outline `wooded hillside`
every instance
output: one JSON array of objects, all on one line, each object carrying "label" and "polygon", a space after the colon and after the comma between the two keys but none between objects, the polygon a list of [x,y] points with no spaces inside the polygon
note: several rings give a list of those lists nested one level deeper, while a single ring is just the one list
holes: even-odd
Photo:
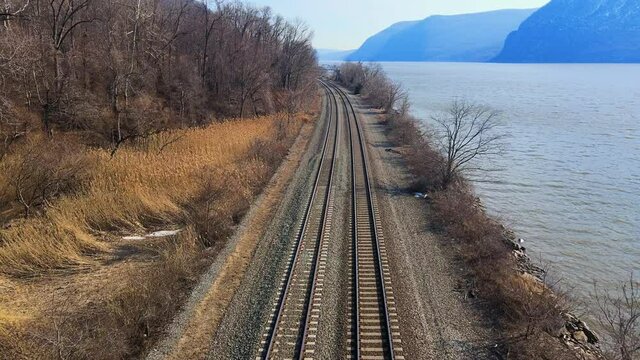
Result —
[{"label": "wooded hillside", "polygon": [[172,127],[203,124],[213,118],[240,117],[267,114],[278,110],[295,111],[303,104],[315,80],[316,58],[310,42],[311,33],[305,25],[286,21],[266,8],[259,9],[237,2],[181,0],[4,0],[0,7],[0,130],[4,154],[13,140],[38,127],[51,136],[57,131],[79,130],[89,134],[93,144],[117,147],[121,142]]}]

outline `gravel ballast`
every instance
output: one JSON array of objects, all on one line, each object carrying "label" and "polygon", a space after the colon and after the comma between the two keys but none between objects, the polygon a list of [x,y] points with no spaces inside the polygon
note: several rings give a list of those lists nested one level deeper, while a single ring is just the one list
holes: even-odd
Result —
[{"label": "gravel ballast", "polygon": [[379,116],[352,97],[352,101],[358,105],[359,118],[364,127],[382,220],[384,233],[392,271],[392,277],[400,320],[400,328],[407,359],[494,359],[491,349],[495,344],[492,323],[482,315],[470,299],[465,299],[465,293],[457,290],[463,280],[451,251],[440,237],[429,230],[428,218],[429,206],[425,200],[416,198],[410,190],[411,177],[404,165],[399,151],[394,151],[386,136],[385,127]]},{"label": "gravel ballast", "polygon": [[[394,294],[396,299],[405,359],[491,359],[496,336],[489,321],[476,309],[476,305],[457,288],[463,280],[459,266],[444,240],[429,230],[428,218],[429,206],[425,200],[415,198],[409,190],[411,178],[398,152],[389,150],[391,146],[386,137],[384,126],[376,113],[359,104],[355,97],[351,97],[357,109],[367,142],[371,168],[391,270]],[[269,215],[253,245],[255,249],[247,258],[246,272],[238,275],[238,285],[211,334],[199,337],[206,341],[197,352],[184,351],[185,345],[176,346],[189,332],[187,324],[199,321],[197,307],[207,295],[211,296],[211,285],[220,276],[220,271],[247,234],[256,231],[250,226],[241,228],[196,289],[185,309],[168,331],[168,337],[150,354],[149,359],[179,358],[185,354],[195,358],[220,359],[255,359],[273,309],[273,303],[312,188],[327,125],[328,115],[325,97],[322,113],[313,131],[309,131],[295,167],[286,170],[296,174],[287,178],[277,201],[265,201],[273,207],[266,209]],[[351,270],[349,266],[351,186],[348,133],[344,109],[340,107],[341,124],[333,194],[333,215],[316,349],[313,359],[337,359],[345,357],[347,328],[349,321],[347,314]],[[265,203],[259,199],[246,217],[249,222],[254,211],[265,211]]]},{"label": "gravel ballast", "polygon": [[277,208],[273,209],[271,222],[267,224],[265,234],[260,241],[244,279],[227,310],[218,330],[212,341],[211,349],[206,358],[215,359],[245,359],[254,358],[272,311],[273,302],[276,297],[278,286],[287,264],[287,259],[312,189],[313,179],[320,157],[321,149],[326,129],[326,106],[323,110],[308,147],[294,176]]}]

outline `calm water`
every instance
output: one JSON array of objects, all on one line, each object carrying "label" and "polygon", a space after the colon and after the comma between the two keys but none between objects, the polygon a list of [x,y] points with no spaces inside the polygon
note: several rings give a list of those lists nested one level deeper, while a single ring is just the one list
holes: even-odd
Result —
[{"label": "calm water", "polygon": [[414,114],[428,122],[429,116],[444,109],[453,99],[462,98],[483,103],[503,112],[504,129],[510,134],[506,155],[485,165],[497,169],[477,179],[475,187],[491,212],[500,217],[523,238],[531,256],[551,264],[555,276],[584,295],[591,291],[593,279],[612,285],[617,281],[627,279],[632,271],[640,277],[640,65],[523,65],[424,63],[385,63],[384,68],[392,78],[403,83],[410,93]]}]

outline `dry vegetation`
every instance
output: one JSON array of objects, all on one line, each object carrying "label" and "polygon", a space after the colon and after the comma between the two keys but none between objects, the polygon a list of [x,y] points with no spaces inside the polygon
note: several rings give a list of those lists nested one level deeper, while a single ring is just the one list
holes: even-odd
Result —
[{"label": "dry vegetation", "polygon": [[391,111],[397,102],[402,102],[403,109],[408,109],[407,96],[400,85],[387,77],[380,64],[369,64],[365,67],[360,63],[344,63],[338,69],[336,76],[338,80],[356,94],[360,94],[367,97],[369,103],[373,106],[382,109],[387,112]]},{"label": "dry vegetation", "polygon": [[[20,145],[25,147],[6,157],[0,165],[0,181],[3,191],[4,214],[24,214],[24,219],[17,220],[10,226],[0,232],[3,245],[0,249],[0,272],[7,275],[22,276],[35,276],[43,271],[90,263],[86,255],[104,249],[104,245],[94,236],[100,232],[117,230],[131,232],[167,223],[184,223],[190,206],[213,213],[220,210],[211,206],[222,197],[221,191],[226,192],[236,186],[241,188],[230,193],[240,198],[232,202],[243,208],[243,198],[258,186],[287,149],[271,141],[277,119],[273,118],[247,121],[240,126],[235,122],[216,124],[203,129],[178,130],[156,135],[120,151],[115,157],[111,158],[109,151],[89,148],[39,137]],[[212,214],[195,212],[196,217],[210,218]],[[202,228],[202,233],[215,237],[219,235]],[[250,151],[253,158],[240,162]]]},{"label": "dry vegetation", "polygon": [[467,296],[479,298],[487,314],[498,321],[504,333],[504,338],[498,352],[508,359],[565,359],[580,358],[577,353],[569,350],[558,338],[562,336],[565,325],[564,316],[571,305],[557,286],[523,271],[514,251],[517,247],[512,241],[512,236],[499,222],[487,215],[463,174],[469,161],[468,154],[479,156],[496,153],[500,148],[503,135],[495,132],[497,113],[481,106],[464,102],[455,102],[446,114],[435,119],[441,128],[426,132],[409,113],[410,107],[406,94],[396,88],[380,69],[358,64],[346,64],[339,68],[336,79],[352,90],[363,94],[377,108],[391,100],[391,106],[385,106],[385,121],[390,139],[401,148],[404,159],[415,179],[413,190],[428,193],[431,201],[431,224],[442,236],[466,264]]},{"label": "dry vegetation", "polygon": [[[148,339],[156,334],[158,327],[170,319],[195,277],[246,212],[253,198],[262,188],[286,154],[303,121],[300,116],[288,121],[283,114],[249,120],[223,122],[196,129],[177,130],[153,136],[127,145],[112,158],[108,149],[98,149],[72,145],[76,151],[71,159],[60,162],[50,161],[55,157],[69,158],[64,153],[72,140],[36,138],[21,145],[1,163],[0,181],[3,185],[3,214],[23,214],[25,207],[19,193],[29,193],[30,215],[6,222],[0,233],[0,334],[0,353],[11,358],[120,358],[132,356],[144,350]],[[177,237],[124,241],[119,237],[126,234],[141,234],[160,227],[184,229]],[[18,183],[12,179],[21,178],[20,173],[33,174],[36,167],[40,171]],[[47,147],[47,152],[30,151]]]},{"label": "dry vegetation", "polygon": [[[178,0],[4,0],[0,6],[0,358],[17,359],[101,359],[130,358],[143,353],[178,307],[195,280],[234,229],[288,151],[310,109],[317,107],[316,88],[317,65],[310,32],[304,24],[287,22],[267,8],[256,8],[241,2]],[[143,235],[153,230],[181,230],[176,236],[123,239],[123,235]]]},{"label": "dry vegetation", "polygon": [[0,157],[30,128],[40,129],[50,137],[60,131],[83,131],[86,142],[115,149],[125,142],[171,128],[207,124],[212,118],[243,117],[268,114],[278,111],[296,112],[308,106],[309,93],[314,91],[317,64],[311,41],[311,33],[304,24],[287,22],[268,8],[256,8],[236,1],[156,0],[4,0],[0,6],[0,138],[3,142],[0,148]]},{"label": "dry vegetation", "polygon": [[[466,275],[470,278],[469,294],[482,300],[486,305],[485,311],[500,321],[505,334],[503,351],[509,358],[518,359],[547,358],[579,358],[552,338],[559,336],[565,322],[562,315],[569,310],[570,304],[563,293],[552,284],[524,272],[518,271],[517,259],[513,255],[514,248],[502,226],[486,214],[469,188],[463,184],[458,184],[447,189],[432,192],[433,224],[446,238],[451,239],[452,245],[468,266]],[[417,150],[412,156],[418,156]]]},{"label": "dry vegetation", "polygon": [[613,360],[632,360],[640,358],[640,283],[631,274],[630,279],[626,282],[620,283],[615,292],[604,290],[594,283],[594,291],[592,296],[597,307],[600,311],[596,316],[597,319],[605,333],[605,349],[609,358]]}]

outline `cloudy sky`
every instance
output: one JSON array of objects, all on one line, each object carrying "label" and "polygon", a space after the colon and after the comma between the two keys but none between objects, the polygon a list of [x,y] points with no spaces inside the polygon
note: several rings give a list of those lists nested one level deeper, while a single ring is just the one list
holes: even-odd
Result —
[{"label": "cloudy sky", "polygon": [[400,21],[421,19],[430,15],[441,14],[458,14],[510,8],[532,8],[539,7],[549,2],[549,0],[247,0],[252,4],[260,6],[269,6],[277,13],[281,14],[290,20],[300,19],[306,22],[315,31],[314,46],[318,48],[339,49],[351,49],[359,47],[366,38],[394,23]]}]

